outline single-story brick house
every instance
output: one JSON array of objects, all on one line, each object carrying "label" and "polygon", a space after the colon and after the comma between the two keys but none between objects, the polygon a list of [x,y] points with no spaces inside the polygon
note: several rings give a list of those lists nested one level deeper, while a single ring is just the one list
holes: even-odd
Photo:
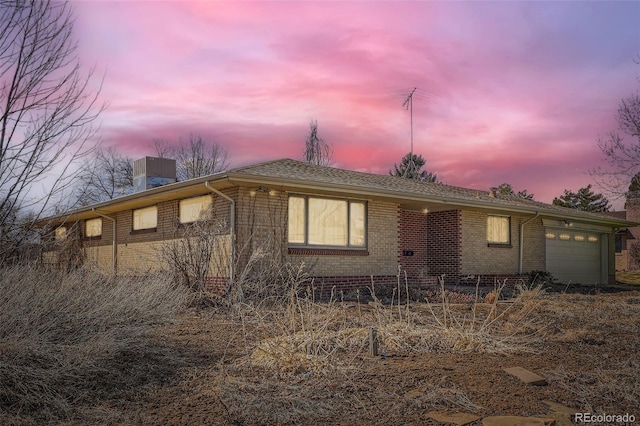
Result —
[{"label": "single-story brick house", "polygon": [[[615,231],[635,224],[625,220],[497,194],[494,190],[486,191],[313,165],[289,159],[281,159],[238,168],[203,177],[152,188],[52,217],[43,222],[62,241],[74,232],[78,237],[75,250],[83,251],[83,261],[106,271],[132,274],[166,267],[157,248],[184,235],[184,230],[197,220],[202,211],[211,210],[214,217],[227,223],[219,238],[219,250],[228,260],[211,268],[212,280],[233,278],[249,255],[269,241],[271,250],[278,252],[285,261],[310,265],[315,282],[350,288],[369,285],[372,279],[377,283],[396,283],[398,270],[405,271],[413,282],[433,282],[435,277],[444,275],[448,284],[467,279],[472,283],[480,277],[491,283],[495,277],[512,276],[535,270],[551,272],[559,280],[589,284],[610,282],[615,278]],[[51,262],[60,254],[52,250],[45,255]]]}]

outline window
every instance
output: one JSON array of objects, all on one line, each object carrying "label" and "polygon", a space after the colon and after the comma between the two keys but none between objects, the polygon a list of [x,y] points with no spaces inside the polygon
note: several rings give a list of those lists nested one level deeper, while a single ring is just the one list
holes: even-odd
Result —
[{"label": "window", "polygon": [[506,216],[495,216],[489,215],[487,219],[487,240],[489,244],[510,244],[510,217]]},{"label": "window", "polygon": [[574,240],[580,242],[584,242],[585,240],[585,236],[583,235],[576,234],[578,235],[574,235]]},{"label": "window", "polygon": [[211,210],[212,206],[212,197],[209,195],[180,200],[179,205],[179,216],[180,223],[189,223],[201,220],[211,219],[212,214]]},{"label": "window", "polygon": [[566,233],[560,233],[559,235],[559,239],[565,241],[569,241],[571,239],[571,235]]},{"label": "window", "polygon": [[94,219],[90,219],[85,221],[85,237],[96,237],[102,235],[102,218],[96,218]]},{"label": "window", "polygon": [[[599,241],[598,237],[593,235],[589,235],[587,241],[589,242],[593,242],[591,243],[597,242]],[[621,234],[616,234],[619,235]]]},{"label": "window", "polygon": [[67,229],[65,226],[61,226],[55,229],[55,240],[58,241],[62,241],[66,240],[67,236]]},{"label": "window", "polygon": [[363,248],[366,246],[366,203],[362,201],[356,201],[313,197],[291,196],[289,200],[288,219],[288,243],[312,246],[325,246]]},{"label": "window", "polygon": [[554,239],[556,238],[556,234],[553,232],[546,232],[545,237],[546,235],[546,239]]},{"label": "window", "polygon": [[622,253],[623,244],[622,243],[622,235],[618,233],[619,234],[615,234],[615,253]]},{"label": "window", "polygon": [[155,206],[139,209],[133,211],[133,230],[153,229],[157,227],[157,207]]}]

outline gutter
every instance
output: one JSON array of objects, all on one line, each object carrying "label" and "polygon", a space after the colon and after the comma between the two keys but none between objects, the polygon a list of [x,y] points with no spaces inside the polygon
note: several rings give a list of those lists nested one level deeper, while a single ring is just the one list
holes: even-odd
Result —
[{"label": "gutter", "polygon": [[540,216],[540,212],[536,212],[535,215],[529,218],[520,224],[520,228],[519,251],[519,257],[518,274],[522,274],[523,266],[523,259],[524,237],[524,229],[525,225]]},{"label": "gutter", "polygon": [[117,275],[117,221],[113,218],[102,213],[97,211],[96,208],[92,208],[91,211],[96,214],[111,221],[112,221],[112,253],[113,271],[114,275]]},{"label": "gutter", "polygon": [[224,198],[229,201],[230,205],[230,229],[231,247],[229,270],[230,279],[229,286],[233,284],[235,277],[234,258],[235,260],[235,201],[231,198],[220,191],[210,186],[209,182],[208,180],[204,182],[205,187],[210,191]]}]

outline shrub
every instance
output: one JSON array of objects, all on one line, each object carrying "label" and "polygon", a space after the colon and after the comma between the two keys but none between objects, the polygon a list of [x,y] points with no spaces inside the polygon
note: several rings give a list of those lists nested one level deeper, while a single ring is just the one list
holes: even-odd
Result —
[{"label": "shrub", "polygon": [[3,415],[10,414],[30,417],[34,423],[50,422],[77,416],[78,407],[104,397],[121,397],[127,392],[140,392],[140,387],[151,382],[154,373],[152,369],[154,358],[172,356],[170,352],[150,344],[150,332],[156,327],[168,322],[188,301],[188,292],[159,277],[131,278],[107,277],[81,270],[65,273],[58,273],[33,267],[22,266],[2,269],[0,273],[0,401],[0,424]]}]

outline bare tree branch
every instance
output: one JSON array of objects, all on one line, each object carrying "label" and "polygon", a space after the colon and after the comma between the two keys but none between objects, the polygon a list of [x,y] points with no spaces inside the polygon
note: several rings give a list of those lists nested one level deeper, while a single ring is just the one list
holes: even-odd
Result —
[{"label": "bare tree branch", "polygon": [[95,156],[93,161],[89,162],[80,175],[78,184],[76,188],[75,198],[78,206],[85,206],[108,200],[131,193],[133,190],[133,160],[121,154],[115,148],[111,147],[105,150],[99,149],[95,151]]},{"label": "bare tree branch", "polygon": [[220,145],[214,142],[212,143],[205,142],[200,135],[191,134],[187,144],[181,144],[175,151],[175,157],[177,165],[177,176],[178,180],[185,180],[200,177],[219,172],[226,169],[229,165],[228,154],[226,150]]},{"label": "bare tree branch", "polygon": [[[20,1],[0,0],[0,93],[0,227],[10,226],[12,214],[21,209],[29,210],[34,221],[72,184],[74,176],[70,173],[91,150],[89,143],[96,130],[93,124],[103,107],[98,104],[99,89],[93,92],[89,85],[94,70],[82,75],[76,51],[77,47],[72,37],[73,23],[72,12],[68,4],[42,0]],[[0,249],[0,260],[16,248]]]},{"label": "bare tree branch", "polygon": [[597,143],[604,156],[605,166],[597,167],[589,172],[594,179],[597,185],[615,198],[619,198],[626,195],[628,187],[632,179],[640,170],[640,94],[637,92],[620,101],[616,117],[619,131],[612,131],[609,135],[599,138]]},{"label": "bare tree branch", "polygon": [[303,160],[308,163],[318,165],[326,166],[330,164],[332,156],[332,149],[323,139],[318,136],[318,127],[317,120],[311,120],[310,125],[310,131],[305,142],[305,146],[303,154]]}]

